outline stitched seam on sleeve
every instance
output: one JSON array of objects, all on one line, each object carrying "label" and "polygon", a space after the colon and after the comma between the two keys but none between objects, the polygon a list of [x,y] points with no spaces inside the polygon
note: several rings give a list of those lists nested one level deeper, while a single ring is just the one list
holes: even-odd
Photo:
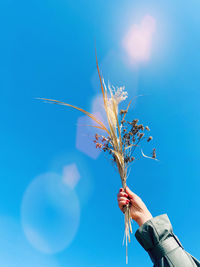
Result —
[{"label": "stitched seam on sleeve", "polygon": [[158,232],[155,226],[151,220],[150,222],[157,235],[158,243],[160,241]]},{"label": "stitched seam on sleeve", "polygon": [[184,250],[186,252],[186,256],[187,255],[189,259],[192,264],[192,265],[196,266],[196,264],[194,260],[192,255],[191,255],[187,252]]},{"label": "stitched seam on sleeve", "polygon": [[171,263],[173,267],[175,267],[175,266],[168,256],[168,255],[163,256],[166,257],[167,260]]}]

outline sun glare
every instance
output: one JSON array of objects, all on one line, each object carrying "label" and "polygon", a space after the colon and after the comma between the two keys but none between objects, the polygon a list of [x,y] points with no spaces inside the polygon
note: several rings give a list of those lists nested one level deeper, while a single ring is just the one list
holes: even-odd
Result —
[{"label": "sun glare", "polygon": [[123,46],[130,59],[131,63],[137,62],[141,62],[148,61],[150,57],[151,53],[152,43],[152,38],[154,33],[156,29],[156,19],[149,15],[145,15],[140,24],[133,24],[129,29],[125,35],[123,41]]}]

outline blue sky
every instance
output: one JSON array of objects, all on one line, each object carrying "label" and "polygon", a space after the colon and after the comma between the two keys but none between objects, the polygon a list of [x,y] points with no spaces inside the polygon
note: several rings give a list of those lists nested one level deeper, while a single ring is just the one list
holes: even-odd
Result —
[{"label": "blue sky", "polygon": [[[53,98],[73,104],[92,112],[94,107],[98,110],[95,102],[100,92],[95,63],[95,41],[100,67],[105,80],[116,86],[125,85],[130,98],[142,94],[130,109],[129,119],[139,118],[142,123],[149,125],[154,139],[152,145],[157,148],[159,162],[145,159],[141,159],[134,164],[127,183],[134,192],[141,196],[154,216],[167,213],[173,225],[174,231],[182,242],[186,250],[198,258],[200,254],[199,240],[200,234],[198,223],[200,219],[199,206],[200,168],[199,159],[200,133],[199,90],[200,78],[199,73],[200,65],[199,2],[195,0],[187,1],[112,1],[88,1],[56,0],[15,1],[9,0],[0,2],[0,40],[1,128],[0,179],[0,257],[2,266],[7,267],[43,266],[56,267],[125,266],[125,247],[122,247],[123,233],[123,217],[118,208],[116,196],[121,185],[120,178],[104,155],[98,155],[91,146],[92,134],[88,129],[80,126],[82,114],[70,108],[42,103],[34,98],[39,97]],[[148,52],[145,58],[134,59],[124,48],[123,41],[130,28],[134,27],[140,31],[142,23],[147,16],[151,18],[155,24],[153,33],[147,39]],[[129,248],[129,266],[152,266],[148,256],[133,236]],[[138,227],[134,222],[133,227],[135,233]],[[136,50],[136,56],[140,47],[140,42]]]}]

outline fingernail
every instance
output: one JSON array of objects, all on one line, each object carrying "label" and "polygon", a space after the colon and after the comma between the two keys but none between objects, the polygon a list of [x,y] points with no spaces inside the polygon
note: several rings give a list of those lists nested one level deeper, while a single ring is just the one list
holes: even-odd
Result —
[{"label": "fingernail", "polygon": [[131,200],[126,200],[126,204],[128,204],[130,201]]},{"label": "fingernail", "polygon": [[121,188],[120,191],[121,192],[124,190]]}]

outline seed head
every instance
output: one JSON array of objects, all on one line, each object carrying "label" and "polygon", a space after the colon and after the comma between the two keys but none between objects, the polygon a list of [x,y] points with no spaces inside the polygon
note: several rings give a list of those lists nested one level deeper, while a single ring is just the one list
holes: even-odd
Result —
[{"label": "seed head", "polygon": [[133,125],[135,125],[140,121],[138,119],[134,119],[132,122]]},{"label": "seed head", "polygon": [[127,110],[120,110],[120,113],[118,114],[122,115],[127,113]]},{"label": "seed head", "polygon": [[141,139],[144,135],[144,133],[140,133],[139,135],[139,139]]},{"label": "seed head", "polygon": [[151,135],[147,140],[147,142],[151,141],[153,138]]},{"label": "seed head", "polygon": [[106,139],[103,135],[102,142],[103,142],[107,141],[107,137]]},{"label": "seed head", "polygon": [[96,148],[102,148],[103,145],[100,143],[96,143]]},{"label": "seed head", "polygon": [[144,127],[141,123],[139,126],[138,124],[138,129],[143,131],[144,129]]},{"label": "seed head", "polygon": [[155,160],[156,156],[156,149],[154,147],[152,154],[153,152],[152,158],[154,158]]}]

